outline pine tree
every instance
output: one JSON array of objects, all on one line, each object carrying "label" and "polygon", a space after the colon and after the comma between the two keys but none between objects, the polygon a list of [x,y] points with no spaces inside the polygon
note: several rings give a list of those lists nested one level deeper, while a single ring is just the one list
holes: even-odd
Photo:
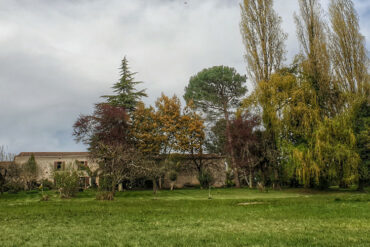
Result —
[{"label": "pine tree", "polygon": [[129,112],[134,110],[138,102],[140,101],[141,97],[147,97],[147,94],[145,93],[145,89],[138,91],[135,88],[135,86],[143,82],[135,81],[134,76],[137,72],[131,72],[129,67],[127,58],[125,56],[122,61],[120,71],[121,69],[121,77],[118,82],[113,85],[113,90],[117,95],[106,95],[101,97],[106,98],[109,103],[115,106],[120,106],[125,108]]}]

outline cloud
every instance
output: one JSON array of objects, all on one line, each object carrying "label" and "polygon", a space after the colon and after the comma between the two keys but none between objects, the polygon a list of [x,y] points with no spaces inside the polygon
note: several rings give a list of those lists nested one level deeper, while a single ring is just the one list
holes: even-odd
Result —
[{"label": "cloud", "polygon": [[[239,6],[240,0],[180,0],[108,0],[59,1],[39,0],[32,1],[22,0],[2,0],[0,11],[0,144],[8,145],[11,152],[30,151],[77,151],[86,149],[83,145],[75,143],[72,136],[72,125],[80,113],[87,114],[92,111],[93,104],[101,101],[100,95],[111,93],[111,87],[119,76],[118,68],[124,55],[128,57],[132,70],[138,72],[137,79],[143,82],[149,96],[144,102],[151,105],[162,92],[170,95],[175,93],[181,98],[190,77],[204,68],[222,64],[235,67],[239,73],[246,74],[243,46],[239,30],[240,12]],[[291,59],[299,50],[295,32],[295,26],[292,15],[298,9],[296,0],[275,0],[275,7],[283,20],[283,30],[289,34],[286,44],[288,51],[286,63],[290,63]],[[362,31],[368,42],[369,32],[367,25],[370,18],[368,1],[361,0],[354,3],[360,14]]]}]

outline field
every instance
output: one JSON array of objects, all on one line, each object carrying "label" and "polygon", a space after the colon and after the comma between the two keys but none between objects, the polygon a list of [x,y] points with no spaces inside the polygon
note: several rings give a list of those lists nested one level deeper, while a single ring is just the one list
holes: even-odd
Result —
[{"label": "field", "polygon": [[54,191],[47,192],[51,195],[51,201],[39,201],[40,195],[36,193],[3,194],[0,198],[0,246],[198,246],[202,245],[207,246],[370,246],[370,194],[335,190],[323,192],[294,189],[279,191],[260,192],[247,189],[213,189],[212,199],[208,199],[208,190],[190,190],[160,191],[155,199],[150,191],[139,191],[119,192],[114,201],[95,201],[95,191],[80,192],[76,198],[60,200]]}]

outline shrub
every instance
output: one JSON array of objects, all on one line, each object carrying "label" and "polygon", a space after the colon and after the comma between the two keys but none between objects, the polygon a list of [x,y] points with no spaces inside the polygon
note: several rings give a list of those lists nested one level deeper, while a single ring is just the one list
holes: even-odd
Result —
[{"label": "shrub", "polygon": [[24,186],[22,182],[17,180],[13,180],[9,181],[9,182],[5,184],[5,191],[7,191],[9,193],[13,193],[15,194],[24,189]]},{"label": "shrub", "polygon": [[202,188],[207,188],[211,186],[213,182],[214,179],[212,175],[209,171],[204,170],[198,175],[198,179]]},{"label": "shrub", "polygon": [[226,172],[226,179],[225,183],[226,187],[234,187],[235,185],[234,180],[233,182],[234,178],[234,177],[232,173],[231,169],[228,169]]},{"label": "shrub", "polygon": [[54,184],[49,180],[48,179],[44,179],[40,181],[40,183],[42,187],[43,190],[50,190],[54,188]]},{"label": "shrub", "polygon": [[49,199],[49,195],[45,194],[42,194],[40,200],[41,201],[48,201]]},{"label": "shrub", "polygon": [[114,197],[113,192],[107,191],[101,191],[103,192],[98,192],[96,195],[96,200],[114,200]]},{"label": "shrub", "polygon": [[112,184],[113,184],[113,180],[111,176],[105,175],[107,176],[100,176],[99,179],[99,189],[102,191],[113,191]]},{"label": "shrub", "polygon": [[171,182],[170,183],[170,189],[173,190],[175,182],[176,182],[178,175],[179,174],[175,171],[171,171],[169,174],[169,178]]},{"label": "shrub", "polygon": [[78,191],[79,185],[79,177],[76,171],[59,171],[54,173],[54,179],[56,188],[59,190],[61,199],[62,198],[69,198],[75,196],[75,195]]},{"label": "shrub", "polygon": [[177,180],[178,174],[176,171],[172,171],[169,173],[169,177],[170,181],[174,182],[175,181]]}]

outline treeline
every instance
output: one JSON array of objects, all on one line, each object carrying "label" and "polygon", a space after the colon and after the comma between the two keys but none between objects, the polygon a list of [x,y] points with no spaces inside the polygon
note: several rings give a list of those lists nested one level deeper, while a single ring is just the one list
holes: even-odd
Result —
[{"label": "treeline", "polygon": [[240,28],[243,39],[249,80],[254,83],[254,89],[247,97],[246,76],[238,74],[235,69],[225,66],[217,66],[205,69],[190,78],[184,94],[186,106],[182,107],[178,96],[169,97],[163,94],[156,102],[154,107],[145,105],[141,98],[146,96],[145,91],[135,90],[138,84],[129,68],[127,58],[122,59],[121,78],[113,87],[115,94],[103,96],[105,101],[96,105],[93,115],[81,115],[74,125],[74,135],[77,141],[81,141],[88,145],[93,158],[100,161],[100,174],[111,182],[110,189],[114,194],[116,183],[142,176],[152,178],[154,191],[163,174],[173,169],[171,161],[158,159],[161,154],[170,157],[174,153],[183,153],[191,156],[200,180],[204,179],[209,185],[212,180],[202,162],[203,153],[214,153],[226,156],[230,169],[228,176],[236,187],[247,185],[252,188],[257,185],[278,188],[282,186],[298,186],[326,188],[335,184],[343,188],[356,184],[361,191],[369,182],[369,65],[364,38],[359,31],[358,16],[351,0],[332,0],[329,6],[329,21],[325,17],[318,0],[299,0],[300,12],[294,16],[297,27],[297,36],[302,48],[289,66],[284,65],[286,51],[284,43],[288,35],[281,30],[281,17],[273,10],[273,0],[244,0],[241,6],[241,19]]},{"label": "treeline", "polygon": [[359,20],[351,0],[331,0],[329,7],[327,20],[318,0],[299,0],[300,12],[294,16],[297,28],[297,36],[301,46],[301,53],[296,55],[291,66],[282,66],[285,53],[284,42],[286,35],[280,27],[281,19],[273,9],[273,1],[244,0],[241,9],[242,20],[240,26],[245,46],[248,72],[256,87],[249,97],[243,100],[239,117],[242,121],[244,112],[255,113],[261,118],[262,131],[255,133],[257,139],[262,136],[259,146],[263,148],[256,152],[249,149],[250,145],[243,151],[251,154],[245,159],[260,160],[256,162],[248,161],[250,171],[254,170],[262,174],[261,178],[264,183],[270,182],[275,186],[285,185],[326,188],[334,184],[344,188],[356,183],[361,191],[369,181],[369,61],[365,47],[365,40],[359,30]]}]

